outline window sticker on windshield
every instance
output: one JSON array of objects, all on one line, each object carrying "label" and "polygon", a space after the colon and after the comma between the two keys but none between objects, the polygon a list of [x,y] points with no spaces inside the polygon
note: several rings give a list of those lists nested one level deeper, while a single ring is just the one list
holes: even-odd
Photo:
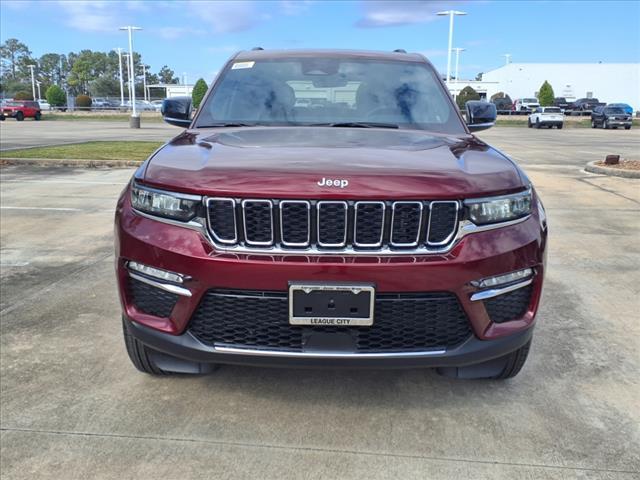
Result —
[{"label": "window sticker on windshield", "polygon": [[244,69],[251,68],[253,67],[255,62],[253,61],[247,61],[245,62],[237,62],[233,64],[231,68],[232,70],[239,69]]}]

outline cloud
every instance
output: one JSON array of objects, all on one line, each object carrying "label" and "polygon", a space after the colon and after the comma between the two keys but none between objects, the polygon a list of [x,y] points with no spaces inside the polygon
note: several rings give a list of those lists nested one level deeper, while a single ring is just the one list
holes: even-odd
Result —
[{"label": "cloud", "polygon": [[312,0],[280,0],[280,8],[283,14],[288,16],[292,16],[299,15],[308,11],[313,3],[316,3]]},{"label": "cloud", "polygon": [[117,5],[115,2],[97,1],[84,1],[77,0],[73,1],[60,1],[59,4],[63,9],[65,13],[67,25],[78,30],[89,32],[115,32],[118,27],[118,18],[116,15]]},{"label": "cloud", "polygon": [[190,1],[185,4],[179,5],[186,5],[191,16],[198,18],[209,26],[214,33],[219,34],[237,32],[247,30],[251,28],[264,18],[258,11],[254,2],[243,0],[235,1]]},{"label": "cloud", "polygon": [[150,30],[157,34],[164,39],[169,40],[174,40],[181,37],[186,36],[198,36],[203,35],[207,32],[201,29],[198,29],[182,27],[176,27],[168,26],[154,29]]},{"label": "cloud", "polygon": [[437,18],[437,12],[460,7],[461,2],[457,1],[437,1],[421,0],[417,1],[405,0],[382,0],[378,1],[366,1],[362,3],[363,15],[355,24],[359,27],[368,28],[409,25],[430,22]]}]

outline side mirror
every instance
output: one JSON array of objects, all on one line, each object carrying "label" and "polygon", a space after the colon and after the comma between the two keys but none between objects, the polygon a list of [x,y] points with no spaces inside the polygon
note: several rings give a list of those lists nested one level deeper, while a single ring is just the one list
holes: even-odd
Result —
[{"label": "side mirror", "polygon": [[466,111],[466,122],[469,129],[472,132],[484,130],[494,126],[497,116],[497,112],[495,104],[483,101],[469,101],[465,103]]},{"label": "side mirror", "polygon": [[192,109],[191,104],[191,97],[176,97],[165,99],[162,104],[161,111],[164,121],[172,125],[187,128],[191,125],[191,113]]}]

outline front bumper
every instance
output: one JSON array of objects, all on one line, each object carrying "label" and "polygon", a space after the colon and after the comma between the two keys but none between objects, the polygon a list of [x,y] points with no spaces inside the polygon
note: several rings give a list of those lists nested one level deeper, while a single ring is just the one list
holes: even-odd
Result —
[{"label": "front bumper", "polygon": [[[520,347],[529,340],[541,294],[545,264],[546,228],[542,226],[537,208],[526,221],[508,227],[476,233],[464,237],[446,254],[394,256],[341,256],[240,254],[219,252],[197,231],[156,221],[139,215],[131,209],[127,193],[119,201],[116,216],[116,266],[122,307],[131,333],[152,348],[189,361],[270,365],[327,365],[326,361],[336,365],[367,366],[455,366],[480,362],[503,355]],[[388,354],[369,354],[333,351],[297,353],[293,352],[265,353],[255,349],[236,351],[203,344],[189,332],[188,326],[205,295],[211,289],[286,292],[290,281],[373,283],[377,293],[449,292],[456,296],[469,321],[472,334],[465,342],[451,349]],[[129,260],[185,275],[184,291],[167,315],[151,315],[138,309],[132,300],[127,286],[130,273],[125,265]],[[493,322],[483,302],[473,298],[480,291],[471,283],[480,279],[518,270],[531,267],[535,272],[531,285],[531,296],[525,312],[517,318],[499,323]]]}]

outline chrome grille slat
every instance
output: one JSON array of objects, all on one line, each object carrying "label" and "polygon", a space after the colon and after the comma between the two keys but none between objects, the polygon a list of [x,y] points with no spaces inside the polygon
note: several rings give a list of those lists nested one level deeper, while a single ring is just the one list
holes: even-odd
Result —
[{"label": "chrome grille slat", "polygon": [[252,253],[290,252],[294,254],[349,254],[353,253],[372,254],[404,253],[408,254],[435,253],[448,250],[459,236],[466,221],[462,220],[459,212],[460,202],[453,200],[426,201],[413,200],[389,201],[364,200],[360,201],[283,199],[245,199],[212,197],[205,199],[206,221],[210,241],[222,250]]}]

